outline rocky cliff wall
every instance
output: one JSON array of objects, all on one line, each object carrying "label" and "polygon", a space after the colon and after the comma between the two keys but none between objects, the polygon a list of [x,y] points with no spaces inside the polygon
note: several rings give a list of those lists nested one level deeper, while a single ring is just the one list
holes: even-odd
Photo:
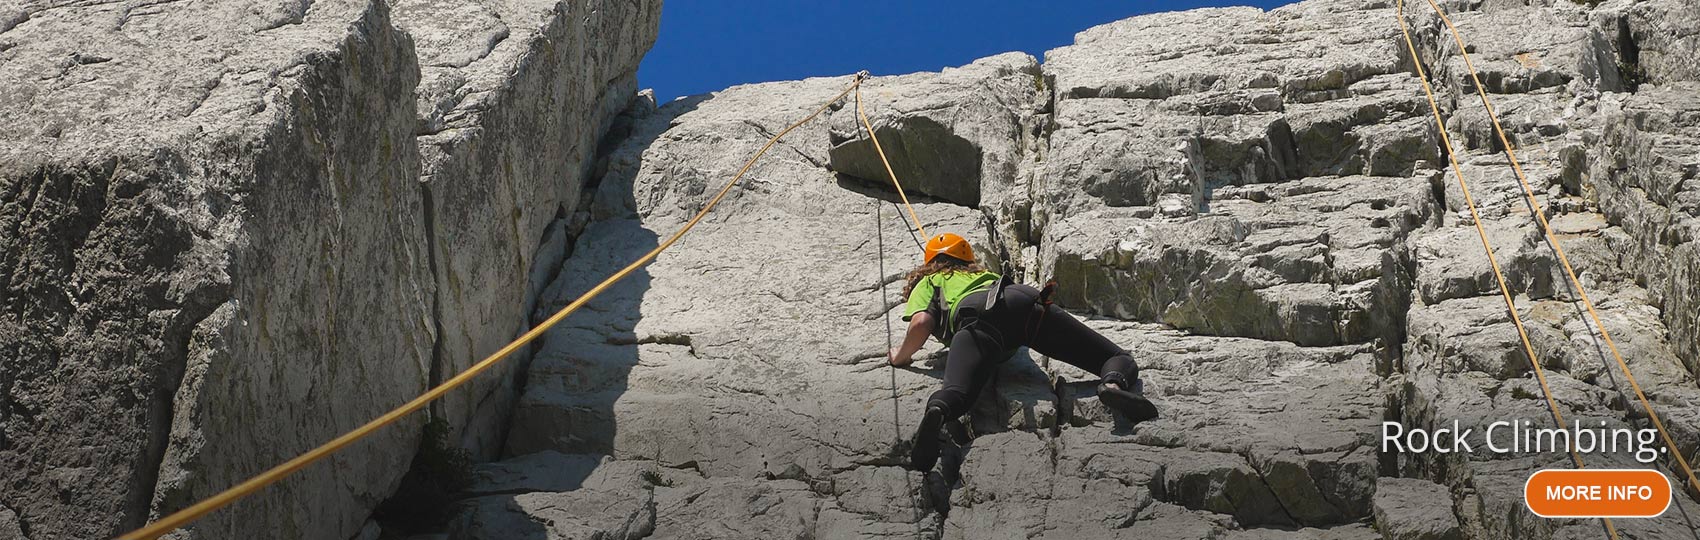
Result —
[{"label": "rocky cliff wall", "polygon": [[[397,2],[398,24],[419,40],[423,78],[418,96],[421,181],[429,208],[431,253],[437,290],[434,309],[438,335],[431,371],[433,384],[459,372],[528,330],[532,299],[559,267],[570,232],[566,220],[575,210],[601,136],[636,93],[636,65],[655,38],[660,2],[601,1],[597,2],[472,2],[456,0]],[[506,423],[527,358],[520,354],[487,377],[433,405],[433,415],[453,426],[459,444],[486,458],[499,452]]]},{"label": "rocky cliff wall", "polygon": [[[1312,0],[1274,10],[1210,9],[1138,17],[1089,29],[1042,59],[1008,53],[938,72],[870,79],[864,104],[929,230],[962,232],[1005,272],[1062,284],[1061,303],[1134,353],[1164,418],[1129,427],[1095,402],[1092,376],[1027,351],[1004,363],[970,418],[973,442],[950,449],[938,473],[906,472],[904,443],[942,373],[936,344],[917,368],[892,372],[881,363],[915,241],[847,102],[779,144],[694,234],[557,328],[528,356],[431,408],[459,447],[502,460],[477,466],[448,527],[449,538],[1025,537],[1298,539],[1599,537],[1598,522],[1537,519],[1521,508],[1521,482],[1532,469],[1568,465],[1562,454],[1409,456],[1376,451],[1381,420],[1416,426],[1550,418],[1446,159],[1457,156],[1563,415],[1589,424],[1646,428],[1645,413],[1598,342],[1504,158],[1455,45],[1425,3],[1408,6],[1420,62],[1437,88],[1453,146],[1442,144],[1389,1]],[[765,139],[850,83],[848,76],[750,85],[664,104],[632,101],[632,68],[655,35],[656,2],[325,1],[242,6],[213,2],[0,5],[0,78],[21,97],[0,104],[0,274],[0,345],[14,352],[0,372],[0,538],[100,538],[211,493],[371,417],[474,361],[672,233]],[[1519,2],[1447,1],[1561,245],[1684,455],[1700,450],[1694,179],[1700,87],[1693,0]],[[415,418],[183,533],[183,537],[371,538],[370,510],[402,484],[425,418]],[[1675,510],[1658,519],[1617,521],[1626,538],[1677,538],[1689,533]],[[1588,455],[1589,467],[1641,465],[1622,453]]]},{"label": "rocky cliff wall", "polygon": [[[1522,479],[1534,469],[1568,465],[1563,454],[1402,455],[1377,451],[1380,421],[1418,427],[1515,419],[1552,422],[1446,158],[1457,155],[1564,418],[1614,427],[1649,427],[1624,378],[1592,333],[1503,156],[1452,39],[1424,2],[1407,7],[1420,60],[1437,88],[1453,146],[1442,145],[1390,1],[1312,0],[1274,10],[1211,9],[1137,17],[1087,30],[1040,61],[1014,53],[935,73],[873,78],[863,89],[871,116],[931,231],[956,230],[1025,279],[1057,278],[1063,304],[1134,353],[1164,418],[1129,428],[1091,398],[1092,376],[1026,351],[1005,364],[971,417],[975,439],[929,476],[904,471],[903,444],[942,373],[936,360],[889,375],[881,361],[902,275],[917,253],[848,103],[781,142],[698,231],[550,335],[534,363],[508,439],[508,460],[479,467],[450,538],[618,538],[882,537],[973,538],[1574,538],[1604,536],[1598,521],[1539,520],[1521,507]],[[1687,456],[1700,448],[1689,214],[1683,179],[1694,176],[1693,72],[1675,51],[1693,38],[1691,2],[1443,2],[1464,34],[1545,213],[1637,377]],[[741,86],[629,114],[633,133],[610,155],[585,228],[541,308],[561,305],[671,232],[770,135],[850,82],[845,77]],[[1676,509],[1657,519],[1617,521],[1626,538],[1676,538],[1690,534]],[[1625,453],[1587,455],[1589,467],[1641,466]],[[809,248],[774,251],[801,238]]]},{"label": "rocky cliff wall", "polygon": [[[256,4],[217,2],[32,2],[0,6],[0,185],[0,347],[8,351],[0,380],[0,538],[106,538],[223,489],[398,405],[525,327],[531,273],[549,274],[556,268],[532,261],[552,220],[573,206],[593,151],[611,118],[631,97],[636,61],[653,41],[659,2],[551,3],[335,1]],[[394,492],[420,444],[421,414],[179,533],[184,538],[348,538],[361,530],[373,508]],[[510,372],[432,411],[461,435],[456,443],[485,454],[497,451],[514,382]],[[446,20],[450,15],[488,21],[482,50]]]}]

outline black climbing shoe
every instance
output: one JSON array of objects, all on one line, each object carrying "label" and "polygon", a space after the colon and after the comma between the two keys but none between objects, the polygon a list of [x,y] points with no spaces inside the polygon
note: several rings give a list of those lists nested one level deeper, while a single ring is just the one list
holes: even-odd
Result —
[{"label": "black climbing shoe", "polygon": [[939,456],[939,437],[940,429],[946,418],[945,406],[941,403],[931,402],[914,437],[913,443],[911,447],[911,466],[916,471],[926,473],[932,470]]},{"label": "black climbing shoe", "polygon": [[1105,381],[1098,386],[1097,393],[1100,401],[1110,408],[1121,413],[1130,421],[1134,423],[1155,419],[1159,416],[1156,407],[1143,395],[1141,385],[1136,381],[1132,390],[1122,388],[1122,383],[1118,382]]}]

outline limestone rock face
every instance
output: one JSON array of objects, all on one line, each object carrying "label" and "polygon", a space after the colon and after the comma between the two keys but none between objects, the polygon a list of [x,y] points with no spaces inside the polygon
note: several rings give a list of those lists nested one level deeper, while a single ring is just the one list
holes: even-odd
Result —
[{"label": "limestone rock face", "polygon": [[[550,223],[573,206],[601,135],[633,96],[636,61],[653,40],[659,2],[511,3],[318,0],[314,2],[23,3],[0,7],[0,225],[0,347],[8,351],[0,375],[0,538],[107,538],[202,499],[371,419],[417,394],[527,325],[531,275],[553,273],[560,258],[533,265]],[[421,414],[393,426],[276,486],[175,533],[180,538],[346,538],[376,533],[367,516],[395,491],[419,444]],[[459,443],[490,454],[499,443],[514,385],[505,375],[432,411],[465,433]]]},{"label": "limestone rock face", "polygon": [[1374,497],[1375,520],[1382,529],[1383,538],[1390,540],[1456,540],[1463,538],[1459,520],[1451,511],[1450,495],[1444,486],[1423,480],[1403,478],[1387,478],[1380,481]]},{"label": "limestone rock face", "polygon": [[[253,10],[221,2],[31,6],[7,29],[0,73],[9,96],[0,107],[0,198],[5,308],[0,327],[6,350],[0,469],[8,488],[2,496],[34,538],[105,538],[216,492],[361,423],[423,389],[431,346],[429,270],[417,188],[411,98],[418,72],[410,38],[393,28],[385,3],[319,1],[308,14],[284,4]],[[419,421],[411,420],[291,480],[302,491],[272,490],[195,525],[188,537],[270,534],[280,537],[348,536],[361,527],[367,511],[394,488],[416,445]]]},{"label": "limestone rock face", "polygon": [[1310,346],[1397,341],[1411,279],[1405,241],[1413,229],[1429,224],[1436,217],[1430,187],[1413,171],[1439,157],[1418,83],[1404,74],[1393,26],[1356,24],[1357,19],[1392,16],[1386,8],[1336,2],[1298,4],[1267,13],[1245,8],[1189,11],[1136,18],[1081,32],[1074,45],[1049,52],[1044,68],[1051,85],[1052,130],[1033,182],[1035,223],[1043,229],[1040,271],[1068,285],[1063,304],[1121,318],[1164,323],[1208,334],[1287,340]]},{"label": "limestone rock face", "polygon": [[[849,100],[838,101],[775,145],[689,236],[548,332],[541,342],[427,411],[179,534],[183,538],[382,538],[396,535],[371,510],[399,488],[430,417],[478,459],[438,534],[451,538],[911,538],[1540,539],[1598,537],[1597,521],[1539,519],[1522,506],[1522,483],[1533,469],[1573,466],[1565,453],[1407,453],[1382,451],[1382,421],[1419,429],[1518,421],[1642,429],[1656,411],[1684,456],[1700,454],[1700,209],[1700,77],[1694,0],[1568,1],[1449,0],[1440,4],[1470,42],[1468,63],[1426,1],[1405,6],[1415,50],[1407,49],[1392,1],[1310,0],[1277,9],[1207,9],[1137,17],[1085,30],[1041,59],[1013,52],[937,72],[866,79],[861,104],[922,220],[911,223]],[[634,70],[660,18],[657,1],[326,0],[246,6],[201,2],[0,6],[0,231],[0,348],[7,350],[0,386],[0,538],[106,537],[194,501],[360,423],[460,371],[669,238],[773,135],[848,88],[852,75],[746,85],[659,105],[635,91]],[[1161,418],[1132,426],[1095,399],[1096,376],[1026,349],[1001,363],[970,414],[948,433],[938,470],[907,471],[908,440],[943,373],[944,348],[931,342],[909,369],[883,362],[901,322],[903,275],[918,263],[922,231],[963,233],[987,265],[1028,282],[1058,281],[1057,302],[1132,354]],[[1681,511],[1615,523],[1626,539],[1686,536]],[[1673,468],[1670,461],[1629,451],[1586,453],[1587,467]],[[1614,342],[1604,343],[1558,255],[1561,247]],[[1417,66],[1429,74],[1443,122],[1432,117]],[[1635,398],[1614,348],[1653,405]],[[1477,102],[1477,86],[1494,99],[1496,117]]]},{"label": "limestone rock face", "polygon": [[[655,38],[661,3],[654,1],[559,2],[554,0],[491,2],[464,0],[409,0],[396,2],[396,24],[417,38],[422,77],[417,97],[420,178],[430,223],[431,259],[438,293],[433,307],[438,338],[431,369],[433,385],[461,371],[529,329],[530,303],[542,286],[530,277],[559,271],[560,256],[541,249],[549,234],[565,235],[565,218],[573,213],[601,137],[636,93],[636,65]],[[490,375],[432,405],[434,414],[454,427],[458,444],[488,458],[499,449],[508,414],[517,395],[517,376],[528,359],[519,354]]]},{"label": "limestone rock face", "polygon": [[[877,79],[864,87],[864,108],[895,173],[912,196],[929,197],[970,207],[1011,208],[1027,204],[1020,186],[1020,158],[1031,143],[1028,122],[1043,82],[1037,61],[1027,54],[1010,53],[979,60],[967,66],[947,69],[938,74],[919,74],[903,77],[903,84],[887,84]],[[837,172],[883,187],[889,186],[889,176],[857,118],[854,106],[840,109],[829,118],[834,145],[829,154],[829,165]],[[1006,232],[1017,239],[1027,238],[1025,228],[1011,228]],[[1012,227],[1024,225],[1018,216],[1003,220]]]},{"label": "limestone rock face", "polygon": [[[539,537],[648,534],[652,538],[838,537],[1021,538],[1569,538],[1598,534],[1597,522],[1538,519],[1521,507],[1521,480],[1537,468],[1567,465],[1565,454],[1399,454],[1378,449],[1382,420],[1431,429],[1442,423],[1552,422],[1534,372],[1539,366],[1565,419],[1616,427],[1643,427],[1645,413],[1593,331],[1553,247],[1538,227],[1449,33],[1425,4],[1408,6],[1417,59],[1406,49],[1391,2],[1312,0],[1274,10],[1212,9],[1138,17],[1087,30],[1040,62],[1014,53],[939,72],[869,79],[862,104],[928,230],[964,233],[988,263],[1031,282],[1056,278],[1060,303],[1132,353],[1163,417],[1130,427],[1094,398],[1095,376],[1027,350],[1004,362],[934,473],[905,471],[906,441],[942,371],[934,343],[915,367],[893,371],[880,362],[898,321],[902,273],[919,261],[910,225],[848,100],[781,140],[691,235],[550,332],[533,363],[506,442],[507,460],[481,468],[503,489],[473,490],[450,537],[483,539],[508,528],[531,527]],[[1685,454],[1700,446],[1700,390],[1695,389],[1693,297],[1687,220],[1697,92],[1677,57],[1654,55],[1690,38],[1684,22],[1650,26],[1644,18],[1685,8],[1680,0],[1623,4],[1448,2],[1538,202],[1634,373]],[[740,86],[624,114],[625,138],[609,153],[562,272],[541,296],[539,319],[673,233],[767,138],[850,84],[850,76]],[[1526,355],[1476,228],[1481,224],[1539,361]],[[1684,524],[1677,515],[1617,524],[1631,537],[1677,537]],[[1414,69],[1416,61],[1432,74],[1452,147],[1445,146]],[[1589,466],[1669,467],[1620,452],[1589,454]],[[1446,165],[1457,156],[1469,193]]]}]

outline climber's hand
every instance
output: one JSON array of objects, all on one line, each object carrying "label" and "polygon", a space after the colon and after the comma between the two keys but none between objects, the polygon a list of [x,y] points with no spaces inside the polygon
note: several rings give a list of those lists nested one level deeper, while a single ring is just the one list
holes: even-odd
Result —
[{"label": "climber's hand", "polygon": [[888,353],[888,362],[892,365],[898,367],[905,367],[911,364],[913,361],[912,357],[908,355],[900,355],[901,351],[897,348],[892,348]]}]

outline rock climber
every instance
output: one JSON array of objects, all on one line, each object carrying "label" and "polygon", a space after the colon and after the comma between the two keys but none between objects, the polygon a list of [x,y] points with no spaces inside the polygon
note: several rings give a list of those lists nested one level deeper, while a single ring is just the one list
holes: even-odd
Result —
[{"label": "rock climber", "polygon": [[1136,423],[1158,417],[1156,407],[1143,396],[1136,365],[1129,353],[1048,301],[1048,293],[1023,284],[1012,284],[978,264],[969,243],[960,235],[945,232],[929,239],[924,248],[924,264],[908,273],[903,295],[907,298],[903,319],[910,324],[900,345],[889,352],[888,361],[898,368],[909,365],[929,334],[948,345],[943,387],[929,397],[925,414],[911,446],[911,463],[916,471],[930,471],[938,459],[940,428],[947,419],[955,419],[966,413],[997,367],[1021,346],[1100,375],[1101,381],[1096,393],[1104,404]]}]

